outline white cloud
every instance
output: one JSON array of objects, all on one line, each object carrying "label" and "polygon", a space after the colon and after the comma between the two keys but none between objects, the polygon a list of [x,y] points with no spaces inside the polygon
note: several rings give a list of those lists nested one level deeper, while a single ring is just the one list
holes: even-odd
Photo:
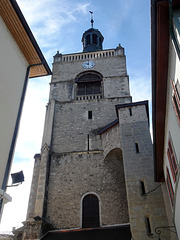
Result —
[{"label": "white cloud", "polygon": [[153,141],[152,126],[152,107],[151,82],[150,76],[146,73],[146,68],[143,72],[143,69],[139,71],[137,70],[130,69],[130,92],[132,97],[132,101],[135,102],[148,100],[149,106],[149,114],[150,130],[150,134]]},{"label": "white cloud", "polygon": [[89,5],[91,4],[87,3],[82,3],[84,4],[80,3],[77,3],[76,8],[75,6],[74,12],[81,13],[85,15],[86,13],[87,15]]},{"label": "white cloud", "polygon": [[65,0],[42,0],[44,1],[38,0],[30,0],[32,1],[24,0],[17,0],[18,3],[26,19],[32,30],[34,35],[41,47],[51,47],[51,44],[56,45],[58,43],[54,41],[63,33],[62,30],[67,24],[78,21],[76,15],[84,14],[88,12],[87,9],[90,3],[81,3],[78,1],[74,2]]},{"label": "white cloud", "polygon": [[136,101],[151,100],[151,81],[149,73],[149,66],[147,63],[145,68],[140,68],[138,64],[131,64],[134,66],[129,66],[128,71],[129,76],[130,92],[134,102]]},{"label": "white cloud", "polygon": [[133,99],[133,102],[147,100],[151,100],[151,96],[150,83],[149,79],[148,79],[144,76],[139,76],[137,77],[131,78],[130,83],[131,94]]},{"label": "white cloud", "polygon": [[[113,37],[118,34],[118,30],[125,26],[123,25],[127,19],[131,19],[130,17],[130,13],[131,13],[133,8],[136,3],[136,1],[134,0],[130,0],[128,1],[119,1],[117,6],[114,7],[113,12],[114,16],[112,18],[112,11],[111,14],[107,17],[109,17],[109,20],[105,23],[107,31],[109,32],[108,35]],[[122,9],[122,11],[116,11],[116,9]]]}]

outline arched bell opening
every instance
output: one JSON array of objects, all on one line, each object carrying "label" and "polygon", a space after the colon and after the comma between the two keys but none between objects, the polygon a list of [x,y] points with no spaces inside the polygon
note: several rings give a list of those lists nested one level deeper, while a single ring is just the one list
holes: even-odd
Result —
[{"label": "arched bell opening", "polygon": [[93,71],[85,71],[85,72],[78,74],[75,79],[75,95],[79,100],[79,97],[83,99],[81,100],[86,100],[90,99],[86,96],[91,96],[90,100],[91,99],[101,99],[103,95],[103,77],[99,72]]}]

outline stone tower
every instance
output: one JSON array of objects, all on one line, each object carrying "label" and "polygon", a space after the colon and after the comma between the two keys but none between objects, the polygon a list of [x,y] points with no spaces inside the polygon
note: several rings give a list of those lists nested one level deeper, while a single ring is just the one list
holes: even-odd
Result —
[{"label": "stone tower", "polygon": [[[153,163],[152,144],[149,131],[149,122],[148,101],[133,102],[129,90],[129,79],[126,67],[126,59],[124,48],[120,45],[114,49],[103,50],[103,37],[100,31],[92,27],[84,33],[82,38],[83,52],[63,55],[58,52],[54,57],[53,68],[53,74],[50,85],[49,101],[47,107],[41,153],[35,155],[35,163],[28,209],[27,218],[22,229],[16,230],[15,237],[21,236],[21,239],[37,239],[44,234],[43,239],[52,239],[62,235],[62,239],[66,238],[68,233],[80,239],[89,236],[94,239],[109,238],[109,233],[112,240],[121,238],[126,239],[145,240],[155,236],[155,227],[168,225],[160,186],[153,193],[145,194],[158,186],[153,182]],[[163,239],[169,239],[167,233]]]}]

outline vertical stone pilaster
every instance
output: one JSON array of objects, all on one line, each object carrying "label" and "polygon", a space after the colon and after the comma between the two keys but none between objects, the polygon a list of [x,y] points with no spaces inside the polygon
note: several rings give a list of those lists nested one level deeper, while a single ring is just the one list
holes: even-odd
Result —
[{"label": "vertical stone pilaster", "polygon": [[45,200],[46,189],[46,185],[48,173],[49,158],[49,154],[50,150],[47,144],[46,144],[42,147],[41,154],[36,154],[35,157],[35,163],[33,176],[30,195],[29,203],[28,207],[27,218],[23,223],[24,226],[14,231],[14,239],[17,240],[21,239],[22,240],[32,240],[39,239],[42,233],[43,228],[46,224],[43,217],[44,204]]},{"label": "vertical stone pilaster", "polygon": [[54,119],[55,100],[51,99],[48,104],[46,112],[45,124],[42,144],[41,155],[41,162],[39,168],[38,173],[38,177],[35,177],[37,178],[32,180],[37,183],[36,184],[36,194],[35,192],[36,199],[34,203],[34,211],[32,215],[34,217],[38,216],[42,218],[43,216],[44,201],[45,197],[46,185],[48,168],[49,160],[49,154],[52,138],[53,123]]},{"label": "vertical stone pilaster", "polygon": [[48,104],[47,106],[46,113],[44,128],[43,135],[42,145],[43,147],[46,143],[49,146],[51,146],[52,133],[53,127],[54,116],[55,104],[55,100],[53,99],[51,99]]},{"label": "vertical stone pilaster", "polygon": [[36,220],[33,218],[31,218],[23,222],[23,226],[21,228],[14,230],[13,231],[14,236],[13,239],[16,240],[37,240],[39,239],[41,234],[41,230],[42,220],[38,219]]},{"label": "vertical stone pilaster", "polygon": [[47,144],[45,144],[42,149],[41,156],[41,163],[39,172],[39,176],[37,190],[36,200],[34,210],[34,216],[38,216],[42,218],[43,216],[43,212],[44,200],[45,196],[46,184],[47,170],[49,158],[49,148]]},{"label": "vertical stone pilaster", "polygon": [[34,213],[36,198],[37,191],[38,185],[39,174],[41,163],[41,155],[39,154],[37,154],[34,156],[35,160],[33,174],[31,186],[30,195],[29,199],[27,215],[26,219],[28,219],[34,217]]}]

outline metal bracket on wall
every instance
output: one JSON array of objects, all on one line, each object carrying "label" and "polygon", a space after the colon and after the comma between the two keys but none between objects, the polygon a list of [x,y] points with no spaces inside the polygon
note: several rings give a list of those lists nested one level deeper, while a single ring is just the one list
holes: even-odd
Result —
[{"label": "metal bracket on wall", "polygon": [[[158,236],[158,240],[161,240],[160,236],[161,234],[161,230],[159,229],[163,229],[167,230],[176,234],[176,232],[175,226],[164,226],[160,227],[156,227],[155,229],[155,232]],[[173,228],[175,229],[174,231],[170,229]]]}]

